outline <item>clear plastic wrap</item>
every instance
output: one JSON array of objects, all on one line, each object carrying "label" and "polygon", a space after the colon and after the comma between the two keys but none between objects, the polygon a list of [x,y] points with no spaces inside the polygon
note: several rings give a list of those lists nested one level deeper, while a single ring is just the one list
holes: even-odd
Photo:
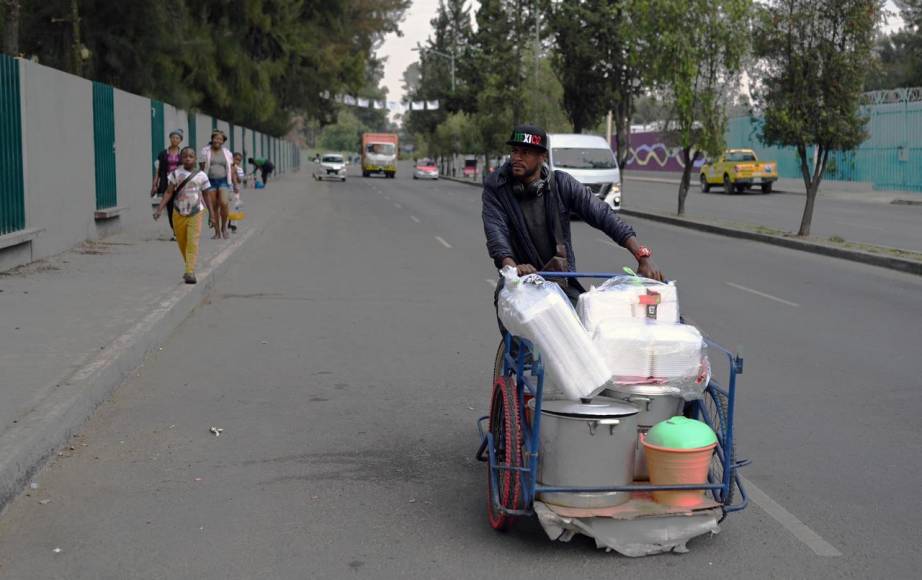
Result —
[{"label": "clear plastic wrap", "polygon": [[679,323],[679,307],[675,282],[664,283],[642,277],[624,275],[611,278],[580,296],[577,307],[580,319],[590,333],[594,333],[599,324],[606,320],[650,320],[666,323]]},{"label": "clear plastic wrap", "polygon": [[533,275],[518,277],[514,268],[508,267],[501,270],[505,285],[499,294],[498,311],[500,319],[507,329],[515,335],[524,337],[533,343],[540,353],[548,377],[562,392],[565,398],[576,400],[593,396],[610,384],[611,374],[598,350],[581,323],[568,299],[558,285],[545,281],[541,276]]},{"label": "clear plastic wrap", "polygon": [[601,353],[616,385],[632,385],[641,384],[662,385],[664,393],[674,394],[689,400],[701,398],[708,381],[709,367],[705,352],[703,337],[694,326],[679,324],[659,324],[630,319],[626,320],[609,319],[599,324],[593,335],[593,342]]}]

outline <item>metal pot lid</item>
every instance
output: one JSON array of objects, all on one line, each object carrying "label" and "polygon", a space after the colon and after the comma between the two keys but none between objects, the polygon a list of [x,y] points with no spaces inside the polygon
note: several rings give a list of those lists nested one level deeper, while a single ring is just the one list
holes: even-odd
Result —
[{"label": "metal pot lid", "polygon": [[[625,417],[639,414],[639,409],[632,405],[612,399],[597,397],[588,403],[566,400],[559,400],[545,401],[542,406],[542,414],[570,417],[602,418],[615,417]],[[534,399],[528,404],[534,409]]]},{"label": "metal pot lid", "polygon": [[678,390],[673,386],[658,384],[626,384],[624,385],[616,385],[609,389],[603,390],[602,394],[606,396],[618,398],[628,395],[657,396],[678,396]]}]

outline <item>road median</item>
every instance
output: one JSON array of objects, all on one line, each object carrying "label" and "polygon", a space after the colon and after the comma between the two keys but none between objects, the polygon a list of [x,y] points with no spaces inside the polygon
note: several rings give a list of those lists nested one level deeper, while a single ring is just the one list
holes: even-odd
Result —
[{"label": "road median", "polygon": [[[855,243],[844,240],[828,241],[796,237],[763,226],[744,224],[732,224],[686,218],[668,214],[621,208],[621,215],[634,217],[724,236],[760,242],[792,249],[861,263],[922,276],[922,254],[894,248]],[[481,183],[449,177],[443,177],[448,180],[477,187],[481,187]]]}]

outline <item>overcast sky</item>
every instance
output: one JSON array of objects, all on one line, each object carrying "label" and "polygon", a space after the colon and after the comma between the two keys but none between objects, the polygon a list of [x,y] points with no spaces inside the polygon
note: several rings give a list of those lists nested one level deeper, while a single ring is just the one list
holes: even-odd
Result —
[{"label": "overcast sky", "polygon": [[[438,8],[439,0],[414,0],[400,28],[403,32],[403,37],[399,37],[395,34],[388,35],[378,52],[380,56],[386,56],[384,84],[389,90],[388,100],[399,100],[403,99],[402,82],[402,75],[407,66],[418,59],[417,53],[411,50],[419,43],[424,43],[431,33],[430,21],[435,15]],[[890,31],[899,28],[901,21],[898,17],[893,17],[884,25],[885,30]],[[479,5],[478,1],[472,0],[470,4],[472,17]],[[897,11],[892,0],[888,0],[887,7],[890,11]]]}]

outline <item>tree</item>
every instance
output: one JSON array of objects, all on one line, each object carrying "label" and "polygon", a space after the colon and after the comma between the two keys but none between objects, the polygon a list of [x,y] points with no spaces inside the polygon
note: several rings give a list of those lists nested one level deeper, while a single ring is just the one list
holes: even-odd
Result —
[{"label": "tree", "polygon": [[563,105],[576,133],[581,133],[584,129],[594,126],[607,109],[608,99],[606,82],[603,71],[602,54],[605,45],[614,40],[606,36],[605,8],[608,3],[604,0],[575,0],[558,4],[550,13],[550,25],[553,31],[555,43],[553,66],[563,88]]},{"label": "tree", "polygon": [[671,112],[666,128],[667,140],[680,148],[684,167],[678,191],[678,214],[683,216],[693,166],[704,154],[717,155],[723,150],[726,125],[726,106],[734,97],[743,56],[747,51],[749,0],[638,0],[636,16],[643,28],[660,31],[651,72],[658,88],[669,104]]},{"label": "tree", "polygon": [[374,50],[384,34],[395,31],[410,0],[332,0],[308,3],[301,0],[185,0],[169,3],[140,0],[2,0],[8,11],[21,4],[20,51],[50,66],[67,70],[187,109],[205,110],[225,120],[277,135],[285,133],[294,115],[327,123],[335,119],[336,110],[332,100],[319,98],[323,91],[356,93],[366,87]]},{"label": "tree", "polygon": [[19,33],[21,9],[21,0],[3,0],[2,5],[4,9],[3,14],[3,51],[11,55],[17,55],[19,52]]},{"label": "tree", "polygon": [[860,113],[860,99],[871,62],[876,29],[881,16],[882,0],[776,0],[759,13],[755,32],[756,54],[761,60],[762,89],[757,93],[757,100],[764,116],[760,139],[767,145],[796,147],[807,197],[798,235],[809,236],[816,197],[830,151],[853,150],[867,138],[865,128],[867,120]]},{"label": "tree", "polygon": [[318,140],[320,147],[333,151],[354,153],[360,150],[361,136],[367,129],[351,110],[343,110],[338,113],[337,123],[324,127]]}]

